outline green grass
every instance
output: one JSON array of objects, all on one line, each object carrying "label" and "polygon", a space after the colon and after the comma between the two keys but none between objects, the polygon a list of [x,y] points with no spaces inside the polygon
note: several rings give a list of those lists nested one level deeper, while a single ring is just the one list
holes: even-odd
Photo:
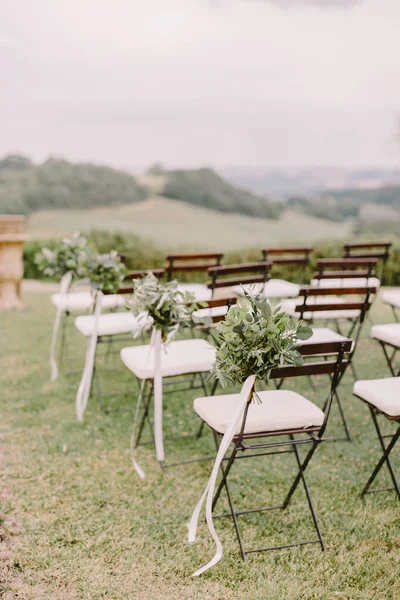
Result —
[{"label": "green grass", "polygon": [[287,210],[278,220],[268,220],[230,213],[223,213],[160,197],[156,197],[141,203],[117,207],[111,207],[86,210],[64,210],[40,211],[33,214],[28,219],[27,230],[31,237],[54,237],[77,230],[82,231],[92,229],[127,232],[136,234],[155,243],[160,247],[174,249],[206,249],[237,250],[238,248],[261,247],[283,243],[311,243],[329,240],[350,238],[352,234],[352,226],[350,222],[336,223]]},{"label": "green grass", "polygon": [[[191,579],[191,574],[213,555],[214,547],[204,523],[200,523],[197,543],[188,546],[186,523],[206,482],[211,464],[198,462],[161,473],[150,447],[140,447],[137,456],[148,477],[140,482],[131,466],[128,448],[133,405],[137,388],[128,371],[121,369],[105,377],[105,388],[113,387],[119,394],[109,405],[129,410],[104,414],[93,397],[83,424],[77,423],[73,406],[79,375],[62,375],[58,383],[50,384],[47,357],[53,317],[47,294],[27,295],[25,311],[0,316],[2,417],[0,428],[3,459],[0,561],[3,571],[0,595],[7,599],[73,600],[77,599],[138,600],[160,599],[323,600],[394,600],[400,597],[399,570],[400,531],[398,502],[392,493],[372,494],[363,502],[358,495],[380,453],[367,408],[351,395],[352,378],[347,374],[340,390],[354,439],[353,443],[325,443],[317,451],[307,473],[326,545],[325,553],[312,546],[249,556],[245,563],[240,558],[231,520],[227,519],[215,521],[225,550],[222,561],[201,578]],[[255,461],[240,461],[233,478],[232,491],[240,508],[279,503],[295,470],[294,459],[289,455]],[[284,542],[314,535],[303,491],[299,488],[288,511],[243,518],[243,529],[248,546]],[[166,427],[184,431],[194,431],[198,424],[191,407],[195,392],[168,397]],[[380,348],[368,338],[368,322],[355,360],[361,377],[387,376],[387,369]],[[166,443],[167,458],[193,456],[212,447],[209,431],[200,442]],[[321,401],[327,381],[319,379],[314,393],[304,381],[297,389],[316,401]],[[81,368],[85,343],[71,330],[74,362]],[[389,311],[376,302],[373,309],[374,322],[392,321]],[[338,414],[334,410],[329,427],[329,434],[340,433]],[[387,484],[387,472],[381,471],[379,484]],[[394,463],[399,470],[399,456],[394,457]]]}]

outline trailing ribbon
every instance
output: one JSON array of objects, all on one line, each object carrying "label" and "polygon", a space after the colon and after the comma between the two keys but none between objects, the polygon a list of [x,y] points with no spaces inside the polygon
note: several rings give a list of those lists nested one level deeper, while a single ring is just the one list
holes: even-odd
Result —
[{"label": "trailing ribbon", "polygon": [[97,290],[95,299],[94,320],[92,335],[89,340],[86,353],[85,364],[82,376],[76,397],[76,411],[78,420],[83,422],[83,416],[87,406],[90,392],[93,374],[97,344],[98,334],[98,321],[101,313],[103,293],[99,290]]},{"label": "trailing ribbon", "polygon": [[57,343],[58,333],[63,313],[68,309],[68,292],[72,279],[72,272],[69,271],[62,276],[59,289],[60,301],[57,307],[53,328],[49,359],[51,371],[51,381],[53,382],[57,380],[59,372],[55,356]]},{"label": "trailing ribbon", "polygon": [[209,569],[221,560],[223,553],[222,545],[215,530],[212,517],[212,505],[217,477],[220,466],[238,427],[242,421],[247,403],[251,400],[253,393],[255,378],[254,374],[246,379],[240,394],[241,398],[240,402],[233,413],[232,418],[228,425],[219,447],[216,459],[214,463],[211,475],[204,491],[199,501],[194,510],[188,526],[188,542],[191,543],[195,542],[198,521],[205,498],[206,500],[206,520],[210,533],[216,544],[216,551],[214,556],[209,562],[194,573],[192,577],[197,577]]},{"label": "trailing ribbon", "polygon": [[[156,458],[160,463],[165,459],[163,440],[163,397],[162,382],[161,359],[161,348],[162,344],[161,337],[161,331],[153,328],[150,341],[147,362],[148,366],[152,351],[154,351],[154,370],[153,374],[154,388],[154,435],[156,454]],[[132,430],[130,447],[132,464],[141,479],[145,479],[145,474],[137,462],[134,457],[135,439],[135,430],[138,419],[140,406],[143,395],[145,379],[143,379],[141,385],[137,402]]]}]

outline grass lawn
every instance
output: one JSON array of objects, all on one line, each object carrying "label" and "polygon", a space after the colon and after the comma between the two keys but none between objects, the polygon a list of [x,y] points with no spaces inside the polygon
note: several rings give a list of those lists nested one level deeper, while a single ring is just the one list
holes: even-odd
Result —
[{"label": "grass lawn", "polygon": [[[133,404],[138,387],[126,369],[103,375],[106,390],[113,388],[119,395],[108,401],[112,407],[126,409],[103,414],[95,397],[91,399],[84,424],[77,423],[73,403],[80,375],[62,375],[56,384],[49,383],[48,351],[54,314],[46,294],[27,294],[25,311],[0,316],[2,476],[1,480],[0,563],[2,570],[0,594],[5,600],[24,599],[190,600],[194,599],[289,600],[399,599],[400,595],[399,569],[400,541],[399,505],[393,493],[370,494],[364,503],[358,495],[380,453],[367,407],[351,396],[352,380],[348,372],[340,389],[354,442],[326,443],[318,449],[306,472],[327,548],[323,554],[317,545],[251,555],[242,562],[230,518],[215,521],[224,547],[223,561],[200,578],[192,579],[191,574],[212,557],[215,549],[204,522],[200,523],[197,543],[190,545],[186,542],[188,519],[203,489],[211,466],[210,462],[181,466],[161,473],[150,446],[140,447],[137,456],[148,477],[140,482],[132,468],[128,451]],[[283,497],[295,468],[294,456],[286,455],[252,461],[238,461],[231,490],[240,508],[277,504]],[[246,546],[277,544],[315,536],[303,491],[299,486],[289,510],[242,517]],[[199,426],[191,408],[195,392],[185,392],[167,399],[166,429],[192,432]],[[389,375],[380,347],[368,338],[368,322],[355,361],[360,377],[370,378]],[[166,444],[167,458],[192,456],[213,448],[210,432],[199,441],[171,442]],[[312,392],[306,380],[297,389],[321,404],[327,381],[321,377]],[[82,368],[84,342],[71,330],[74,362]],[[373,322],[392,322],[391,313],[377,302],[372,313]],[[331,435],[340,432],[338,414],[333,411],[329,429]],[[389,484],[386,470],[381,470],[379,486]],[[393,453],[394,463],[400,469],[400,458]]]}]

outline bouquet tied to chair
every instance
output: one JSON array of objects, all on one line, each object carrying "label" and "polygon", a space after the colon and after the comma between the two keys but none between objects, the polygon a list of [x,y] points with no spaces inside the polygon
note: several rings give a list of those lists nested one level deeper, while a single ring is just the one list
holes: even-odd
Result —
[{"label": "bouquet tied to chair", "polygon": [[216,482],[220,466],[240,424],[245,417],[247,405],[254,400],[260,402],[256,389],[256,380],[269,381],[272,370],[281,366],[299,366],[303,364],[303,358],[299,350],[300,343],[312,336],[312,329],[299,321],[294,323],[290,316],[278,307],[273,309],[267,299],[244,292],[246,299],[246,306],[236,305],[230,308],[224,320],[219,323],[211,342],[216,350],[216,360],[210,376],[217,379],[224,388],[229,384],[242,384],[241,398],[239,403],[232,408],[231,418],[226,427],[208,483],[192,514],[188,527],[188,539],[191,543],[195,541],[198,522],[203,503],[206,502],[206,522],[216,545],[216,553],[210,561],[195,572],[192,576],[199,576],[217,563],[222,557],[223,549],[213,524],[212,505]]}]

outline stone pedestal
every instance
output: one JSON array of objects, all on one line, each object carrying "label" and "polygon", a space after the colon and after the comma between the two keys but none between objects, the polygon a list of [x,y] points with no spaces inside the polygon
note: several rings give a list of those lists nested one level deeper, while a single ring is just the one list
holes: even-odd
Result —
[{"label": "stone pedestal", "polygon": [[23,263],[22,252],[23,246],[26,236],[22,233],[25,217],[21,215],[0,215],[0,311],[15,309],[20,309],[24,307],[20,293],[22,279],[23,277]]}]

